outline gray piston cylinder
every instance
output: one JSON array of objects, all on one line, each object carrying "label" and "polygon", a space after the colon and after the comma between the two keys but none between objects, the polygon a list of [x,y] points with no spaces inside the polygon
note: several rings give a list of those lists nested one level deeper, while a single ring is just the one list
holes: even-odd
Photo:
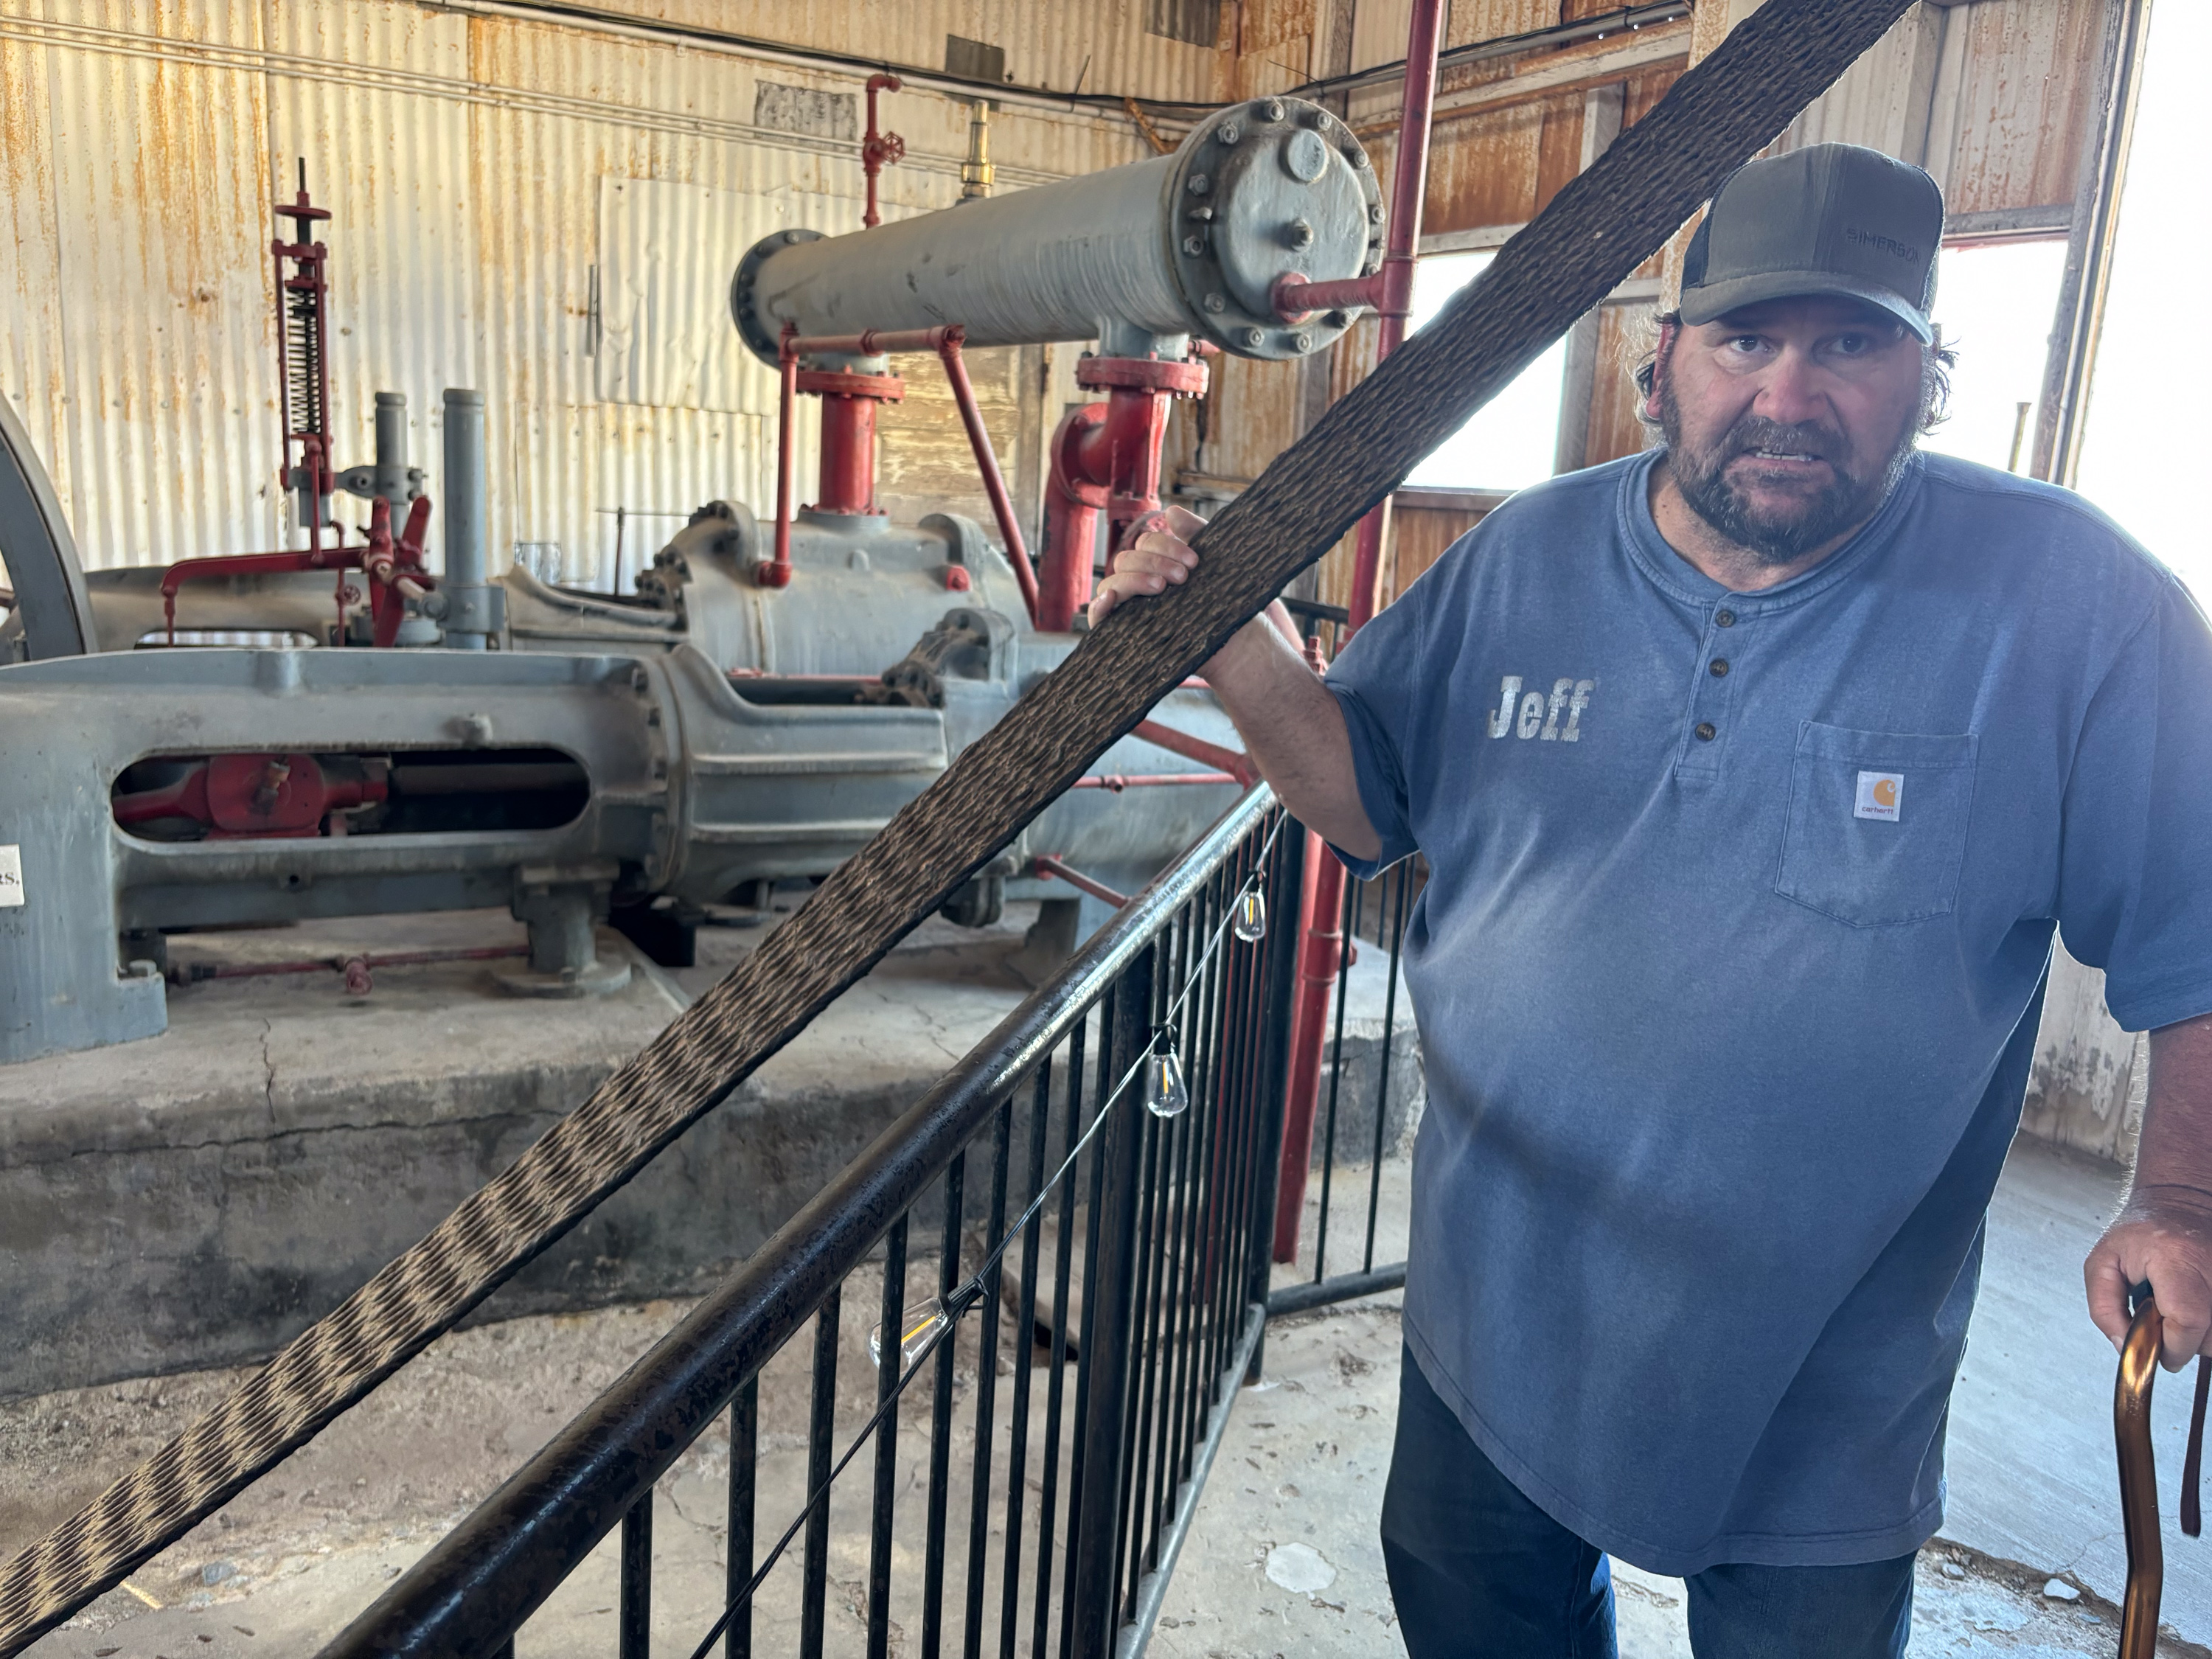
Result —
[{"label": "gray piston cylinder", "polygon": [[1340,281],[1380,265],[1383,213],[1374,168],[1352,131],[1321,106],[1291,99],[1263,99],[1215,112],[1168,155],[830,238],[804,228],[775,233],[751,248],[732,279],[732,317],[750,349],[771,365],[786,322],[807,337],[963,325],[969,344],[981,347],[1095,339],[1114,325],[1157,336],[1196,335],[1239,356],[1281,360],[1324,348],[1350,325],[1351,314],[1336,311],[1288,325],[1273,314],[1269,291],[1282,275]]}]

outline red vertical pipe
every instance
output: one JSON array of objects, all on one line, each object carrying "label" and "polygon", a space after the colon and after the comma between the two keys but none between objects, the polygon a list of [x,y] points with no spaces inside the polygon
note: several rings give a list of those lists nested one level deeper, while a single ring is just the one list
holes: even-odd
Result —
[{"label": "red vertical pipe", "polygon": [[780,388],[776,518],[772,559],[756,567],[756,579],[763,586],[779,587],[787,586],[791,579],[790,538],[793,511],[793,430],[798,354],[793,350],[796,324],[785,323],[779,354]]},{"label": "red vertical pipe", "polygon": [[[1330,994],[1342,963],[1345,871],[1319,836],[1310,833],[1301,902],[1297,999],[1293,1017],[1283,1157],[1279,1172],[1273,1255],[1278,1262],[1295,1261],[1313,1137]],[[1426,167],[1445,0],[1413,0],[1400,129],[1380,289],[1377,361],[1386,357],[1403,341],[1424,204]],[[1387,500],[1358,524],[1346,636],[1372,617],[1379,594],[1380,564],[1389,508]]]},{"label": "red vertical pipe", "polygon": [[1111,471],[1098,456],[1105,448],[1109,410],[1105,404],[1091,404],[1070,410],[1055,431],[1049,447],[1049,479],[1047,493],[1046,550],[1042,569],[1036,625],[1042,631],[1065,632],[1073,629],[1075,617],[1087,607],[1092,591],[1094,555],[1099,517],[1108,505],[1108,490],[1103,477],[1094,479],[1094,467]]},{"label": "red vertical pipe", "polygon": [[874,514],[873,490],[877,397],[827,392],[823,395],[817,498],[812,505],[815,511],[861,515]]}]

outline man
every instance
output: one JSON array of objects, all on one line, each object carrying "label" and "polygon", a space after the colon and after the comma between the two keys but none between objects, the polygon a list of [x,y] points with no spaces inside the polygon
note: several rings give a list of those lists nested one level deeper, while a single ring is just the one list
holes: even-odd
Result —
[{"label": "man", "polygon": [[[1430,1091],[1415,1158],[1401,1419],[1382,1531],[1402,1632],[1413,1656],[1611,1654],[1610,1554],[1686,1579],[1692,1644],[1703,1657],[1897,1655],[1908,1635],[1913,1553],[1940,1524],[1944,1416],[1978,1281],[1984,1211],[2020,1114],[2055,925],[2077,957],[2108,969],[2107,1000],[2124,1025],[2154,1029],[2149,1101],[2131,1197],[2087,1264],[2092,1316],[2117,1341],[2130,1282],[2155,1288],[2171,1367],[2204,1346],[2212,1301],[2212,638],[2180,586],[2096,512],[2068,492],[1914,449],[1942,366],[1928,316],[1943,206],[1927,175],[1869,150],[1826,144],[1747,166],[1726,183],[1687,253],[1680,310],[1662,326],[1645,408],[1665,447],[1525,490],[1486,518],[1315,678],[1273,628],[1248,625],[1204,669],[1280,797],[1363,875],[1420,849],[1431,871],[1405,946]],[[1185,579],[1195,557],[1178,534],[1152,532],[1121,557],[1091,615]]]}]

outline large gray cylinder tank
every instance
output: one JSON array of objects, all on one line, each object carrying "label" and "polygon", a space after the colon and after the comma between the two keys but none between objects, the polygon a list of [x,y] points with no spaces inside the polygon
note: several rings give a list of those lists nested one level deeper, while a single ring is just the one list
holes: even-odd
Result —
[{"label": "large gray cylinder tank", "polygon": [[1338,281],[1375,270],[1381,262],[1383,207],[1373,167],[1354,134],[1322,106],[1298,100],[1267,98],[1232,106],[1207,117],[1171,155],[832,238],[802,228],[775,233],[749,251],[732,282],[732,314],[749,348],[772,366],[786,322],[809,337],[962,324],[973,347],[1096,339],[1113,323],[1156,336],[1197,335],[1236,355],[1262,359],[1295,358],[1328,345],[1350,325],[1351,313],[1331,311],[1290,325],[1274,315],[1270,293],[1283,275]]}]

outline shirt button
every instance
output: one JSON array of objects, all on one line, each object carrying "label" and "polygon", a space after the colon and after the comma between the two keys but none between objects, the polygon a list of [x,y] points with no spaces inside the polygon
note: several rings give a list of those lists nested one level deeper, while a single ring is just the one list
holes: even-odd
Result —
[{"label": "shirt button", "polygon": [[1711,722],[1700,722],[1694,729],[1696,737],[1702,741],[1712,741],[1717,735],[1717,727]]},{"label": "shirt button", "polygon": [[1724,659],[1714,659],[1709,665],[1709,671],[1714,678],[1722,678],[1726,676],[1729,671],[1729,663]]},{"label": "shirt button", "polygon": [[1732,627],[1736,620],[1735,613],[1729,610],[1723,609],[1716,613],[1714,619],[1717,625],[1723,628]]}]

